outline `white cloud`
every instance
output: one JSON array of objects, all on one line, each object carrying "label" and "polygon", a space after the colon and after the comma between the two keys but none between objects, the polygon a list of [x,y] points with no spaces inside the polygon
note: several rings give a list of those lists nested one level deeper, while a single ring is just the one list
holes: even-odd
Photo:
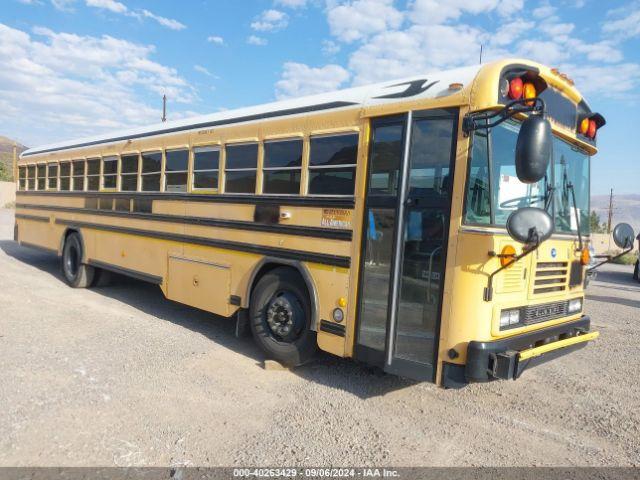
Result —
[{"label": "white cloud", "polygon": [[0,130],[7,132],[29,132],[30,137],[23,140],[33,144],[92,134],[115,128],[151,123],[157,121],[161,105],[160,98],[165,92],[173,104],[191,104],[197,99],[196,92],[176,70],[156,62],[151,58],[155,50],[154,46],[138,44],[109,36],[95,37],[56,32],[46,28],[36,28],[32,34],[0,24],[0,62],[4,67],[0,72],[0,105],[11,105],[0,118]]},{"label": "white cloud", "polygon": [[224,39],[222,38],[224,37],[212,35],[214,36],[209,36],[207,39],[207,41],[216,45],[224,45]]},{"label": "white cloud", "polygon": [[71,9],[71,5],[76,2],[74,1],[76,0],[51,0],[52,5],[57,9],[63,11],[70,11]]},{"label": "white cloud", "polygon": [[181,30],[187,27],[179,21],[157,15],[145,9],[137,10],[130,10],[124,3],[114,0],[85,0],[87,6],[100,9],[106,10],[117,14],[121,14],[140,19],[145,18],[151,19],[163,26],[173,30]]},{"label": "white cloud", "polygon": [[247,39],[247,43],[251,45],[261,46],[265,46],[268,43],[266,39],[258,36],[252,35],[250,35]]},{"label": "white cloud", "polygon": [[602,31],[606,34],[621,40],[632,38],[640,35],[640,2],[636,2],[621,8],[610,10],[607,14],[607,19],[602,26]]},{"label": "white cloud", "polygon": [[128,8],[122,3],[115,0],[86,0],[86,5],[92,7],[104,9],[108,10],[115,13],[124,13],[128,12]]},{"label": "white cloud", "polygon": [[[440,24],[450,20],[458,19],[463,13],[467,13],[475,15],[489,12],[497,8],[501,4],[500,0],[414,0],[413,4],[410,9],[410,14],[411,20],[415,23],[425,25]],[[510,2],[512,10],[518,4]]]},{"label": "white cloud", "polygon": [[303,8],[307,6],[307,0],[275,0],[275,5],[278,5],[283,7],[292,8]]},{"label": "white cloud", "polygon": [[[640,87],[640,65],[633,63],[621,63],[612,68],[608,65],[604,66],[584,64],[573,64],[569,63],[560,65],[561,71],[567,72],[571,78],[575,79],[576,84],[583,94],[590,95],[596,95],[608,98],[619,99],[628,101],[630,97],[629,92],[636,92]],[[622,77],[626,81],[619,81]]]},{"label": "white cloud", "polygon": [[345,42],[351,42],[363,39],[373,34],[397,28],[402,24],[403,14],[393,6],[393,0],[355,0],[344,4],[328,3],[327,17],[332,35]]},{"label": "white cloud", "polygon": [[586,56],[589,61],[595,62],[614,63],[623,61],[624,58],[622,53],[619,49],[609,42],[603,41],[591,44],[575,39],[571,39],[567,41],[567,48],[575,52],[578,52]]},{"label": "white cloud", "polygon": [[485,33],[475,28],[464,25],[453,26],[445,25],[435,25],[429,26],[415,25],[403,31],[389,31],[374,36],[351,55],[348,65],[355,75],[354,83],[359,84],[371,83],[405,76],[414,75],[418,72],[426,72],[477,63],[480,44],[488,38]]},{"label": "white cloud", "polygon": [[194,70],[202,74],[212,78],[218,79],[219,77],[216,75],[212,73],[205,67],[197,64],[198,65],[194,65]]},{"label": "white cloud", "polygon": [[186,26],[180,22],[176,20],[156,15],[151,12],[147,10],[143,9],[141,13],[144,17],[153,19],[161,25],[173,30],[182,30],[186,28]]},{"label": "white cloud", "polygon": [[512,22],[503,24],[491,35],[490,40],[491,44],[497,46],[513,46],[514,42],[520,37],[525,34],[535,26],[534,22],[519,19]]},{"label": "white cloud", "polygon": [[563,45],[551,40],[530,40],[528,39],[521,42],[518,46],[518,54],[525,57],[534,59],[539,62],[552,65],[555,65],[562,61],[567,59],[572,56],[572,52],[568,51]]},{"label": "white cloud", "polygon": [[[624,55],[618,44],[620,38],[613,35],[614,29],[624,29],[626,38],[640,34],[640,5],[638,0],[630,7],[610,11],[602,30],[610,37],[598,38],[593,35],[586,41],[576,35],[576,26],[562,17],[566,13],[545,0],[533,10],[533,15],[519,15],[524,6],[524,0],[407,0],[404,10],[396,8],[399,2],[388,0],[327,0],[326,16],[335,42],[322,41],[322,52],[328,55],[343,44],[357,43],[348,56],[348,64],[353,84],[362,84],[477,63],[480,48],[482,44],[484,61],[511,56],[520,56],[553,66],[579,64],[581,71],[597,72],[601,68],[608,68],[615,72],[619,66],[630,75],[637,75],[640,66],[630,62],[624,63]],[[597,91],[614,78],[604,74],[602,79],[595,79],[583,74],[580,79],[590,83],[584,91]],[[638,77],[617,87],[615,91],[635,92],[631,86],[639,82]],[[577,9],[584,5],[581,0],[566,0],[563,5]]]},{"label": "white cloud", "polygon": [[547,3],[541,6],[534,9],[532,13],[534,17],[540,19],[549,17],[555,14],[556,10],[556,8]]},{"label": "white cloud", "polygon": [[331,56],[337,54],[341,49],[340,44],[339,46],[336,42],[329,40],[323,40],[322,43],[322,52],[324,55]]},{"label": "white cloud", "polygon": [[284,64],[281,78],[276,84],[276,97],[280,99],[303,96],[335,90],[344,85],[350,78],[349,72],[341,66],[332,64],[321,67],[314,68],[304,64],[292,62],[288,62]]},{"label": "white cloud", "polygon": [[561,37],[562,40],[567,37],[574,29],[576,25],[570,23],[544,22],[539,25],[539,29],[546,34],[551,37]]},{"label": "white cloud", "polygon": [[251,28],[257,31],[271,32],[283,29],[288,25],[288,15],[280,10],[270,9],[262,12],[251,24]]}]

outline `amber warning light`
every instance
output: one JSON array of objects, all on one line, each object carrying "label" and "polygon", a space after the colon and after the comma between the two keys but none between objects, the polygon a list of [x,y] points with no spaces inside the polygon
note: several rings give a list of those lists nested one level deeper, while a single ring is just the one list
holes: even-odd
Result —
[{"label": "amber warning light", "polygon": [[598,131],[605,123],[604,118],[600,114],[596,113],[583,117],[578,123],[578,133],[586,138],[591,140],[595,140]]}]

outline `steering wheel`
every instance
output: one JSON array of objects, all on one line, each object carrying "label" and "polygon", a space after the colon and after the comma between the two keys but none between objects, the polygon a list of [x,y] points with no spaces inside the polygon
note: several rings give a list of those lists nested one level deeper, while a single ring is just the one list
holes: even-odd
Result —
[{"label": "steering wheel", "polygon": [[507,200],[499,204],[499,206],[504,209],[512,208],[521,206],[521,203],[526,202],[526,205],[532,205],[541,201],[545,201],[546,197],[542,195],[536,196],[527,196],[519,197]]}]

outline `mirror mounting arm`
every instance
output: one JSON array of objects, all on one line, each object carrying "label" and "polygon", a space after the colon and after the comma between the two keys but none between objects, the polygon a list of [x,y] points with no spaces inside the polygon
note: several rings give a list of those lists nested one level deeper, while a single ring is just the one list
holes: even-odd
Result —
[{"label": "mirror mounting arm", "polygon": [[633,251],[633,243],[631,243],[631,246],[626,246],[624,251],[614,256],[607,255],[603,256],[599,256],[599,258],[605,257],[607,259],[587,269],[588,272],[595,270],[601,266],[605,264],[609,263]]},{"label": "mirror mounting arm", "polygon": [[[484,290],[483,296],[483,300],[487,302],[491,301],[493,297],[493,280],[496,275],[507,268],[514,264],[518,261],[537,250],[541,244],[538,240],[537,232],[532,232],[532,243],[524,246],[521,254],[513,256],[511,256],[511,261],[502,266],[490,274],[487,280],[487,285]],[[491,250],[489,256],[503,258],[507,255],[497,254]]]},{"label": "mirror mounting arm", "polygon": [[482,129],[487,130],[492,128],[520,113],[544,114],[546,110],[544,100],[539,97],[515,100],[507,104],[498,111],[470,113],[466,114],[463,120],[462,128],[465,136],[467,136],[473,131]]}]

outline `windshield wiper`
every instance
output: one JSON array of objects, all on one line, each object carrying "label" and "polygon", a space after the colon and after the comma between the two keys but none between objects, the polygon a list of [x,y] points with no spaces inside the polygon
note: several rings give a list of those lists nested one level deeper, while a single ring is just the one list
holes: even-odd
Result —
[{"label": "windshield wiper", "polygon": [[544,178],[545,188],[545,203],[544,207],[545,211],[549,212],[549,208],[555,192],[555,186],[549,184],[547,175],[546,173]]}]

